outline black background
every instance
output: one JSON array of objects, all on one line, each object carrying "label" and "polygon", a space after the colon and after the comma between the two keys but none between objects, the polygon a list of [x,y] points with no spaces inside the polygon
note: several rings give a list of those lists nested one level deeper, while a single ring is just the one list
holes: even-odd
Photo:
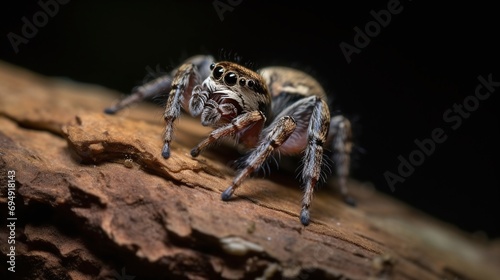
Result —
[{"label": "black background", "polygon": [[[333,101],[333,107],[352,119],[355,127],[356,142],[365,152],[356,154],[352,176],[359,180],[373,182],[378,190],[399,198],[426,212],[471,232],[484,232],[490,237],[500,237],[500,195],[498,175],[499,127],[497,108],[499,87],[455,130],[443,118],[443,113],[473,94],[478,83],[477,77],[492,74],[493,80],[500,81],[498,69],[499,34],[496,9],[478,4],[462,3],[442,4],[413,0],[401,1],[402,10],[358,53],[351,56],[352,62],[348,64],[338,45],[342,42],[354,45],[355,27],[364,28],[373,18],[369,11],[387,9],[387,1],[357,2],[325,5],[317,1],[294,2],[290,1],[258,1],[242,0],[229,11],[224,12],[222,22],[211,1],[114,1],[69,1],[25,44],[20,44],[17,55],[7,37],[10,32],[22,35],[23,16],[33,22],[33,15],[42,9],[35,1],[19,1],[1,10],[1,59],[46,75],[66,77],[79,81],[98,84],[127,93],[152,75],[148,73],[168,70],[188,56],[200,53],[210,53],[221,59],[236,54],[258,67],[276,64],[299,67],[314,75],[326,88]],[[434,128],[443,128],[448,138],[403,182],[395,184],[393,193],[383,175],[385,171],[397,172],[399,154],[405,158],[415,149],[414,139],[430,138]]]}]

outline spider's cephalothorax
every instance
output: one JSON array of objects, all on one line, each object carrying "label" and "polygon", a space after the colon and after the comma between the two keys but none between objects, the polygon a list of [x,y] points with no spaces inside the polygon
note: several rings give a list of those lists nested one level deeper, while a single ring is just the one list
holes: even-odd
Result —
[{"label": "spider's cephalothorax", "polygon": [[213,63],[213,57],[200,55],[189,59],[170,74],[159,78],[139,87],[135,93],[106,110],[107,113],[114,113],[132,103],[161,93],[169,90],[164,116],[166,125],[162,155],[165,159],[170,157],[170,144],[173,138],[173,122],[181,115],[181,108],[195,116],[200,116],[202,125],[215,127],[209,136],[192,149],[191,156],[196,157],[211,144],[228,137],[234,137],[249,150],[231,185],[222,194],[222,200],[228,200],[244,179],[261,167],[272,154],[277,152],[288,155],[298,155],[303,153],[303,164],[301,176],[304,195],[300,217],[302,224],[309,225],[309,210],[314,189],[321,177],[321,170],[324,163],[324,149],[332,150],[340,189],[345,201],[350,204],[354,203],[347,193],[346,181],[349,171],[350,154],[352,147],[350,122],[342,116],[331,117],[326,100],[326,95],[320,84],[308,74],[294,69],[283,67],[268,67],[255,72],[238,64],[226,61]]}]

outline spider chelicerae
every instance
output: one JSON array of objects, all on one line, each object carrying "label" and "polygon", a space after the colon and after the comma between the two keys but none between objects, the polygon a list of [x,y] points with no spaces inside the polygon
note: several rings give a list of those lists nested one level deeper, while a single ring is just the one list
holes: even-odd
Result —
[{"label": "spider chelicerae", "polygon": [[191,150],[191,156],[196,157],[211,144],[228,137],[234,137],[249,150],[247,155],[242,158],[240,167],[230,186],[222,194],[222,200],[227,201],[246,178],[261,167],[273,153],[288,155],[299,155],[303,153],[302,160],[301,181],[304,191],[300,220],[303,225],[308,225],[310,221],[309,209],[311,204],[314,189],[321,180],[322,168],[328,163],[323,151],[331,149],[340,191],[345,202],[354,206],[354,200],[349,196],[346,183],[349,173],[350,157],[352,146],[350,121],[342,115],[331,117],[326,94],[321,85],[310,75],[295,69],[284,67],[266,67],[255,72],[236,63],[227,61],[215,62],[212,56],[199,55],[190,58],[169,74],[157,78],[137,88],[131,95],[105,110],[107,114],[112,114],[135,102],[164,93],[169,92],[164,114],[165,125],[164,144],[161,153],[166,160],[170,157],[170,145],[173,138],[175,120],[181,115],[181,108],[195,117],[201,117],[201,125],[214,127],[210,135]]}]

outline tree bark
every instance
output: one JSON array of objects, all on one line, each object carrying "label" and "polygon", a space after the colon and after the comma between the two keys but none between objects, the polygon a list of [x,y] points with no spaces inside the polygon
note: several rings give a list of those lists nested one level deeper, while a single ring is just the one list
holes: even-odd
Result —
[{"label": "tree bark", "polygon": [[[498,240],[481,240],[378,192],[371,184],[350,180],[347,185],[359,204],[355,209],[342,203],[331,182],[316,191],[311,211],[311,224],[304,228],[299,221],[301,191],[293,173],[277,172],[266,179],[257,177],[246,180],[229,202],[220,201],[220,194],[230,183],[234,174],[228,161],[237,159],[238,153],[225,144],[218,149],[212,149],[193,159],[188,151],[211,131],[186,115],[176,123],[176,139],[172,146],[171,158],[166,160],[161,157],[163,124],[161,107],[144,103],[129,108],[113,116],[102,114],[103,109],[119,98],[120,94],[94,85],[85,85],[61,79],[47,78],[0,62],[0,144],[1,220],[8,225],[16,218],[14,232],[3,224],[0,228],[1,251],[7,260],[0,263],[2,279],[322,279],[496,279],[500,273],[500,246]],[[9,271],[12,248],[8,240],[15,240],[15,272]],[[13,213],[7,211],[11,194],[15,194],[15,209]],[[9,185],[8,171],[15,171],[14,182]]]}]

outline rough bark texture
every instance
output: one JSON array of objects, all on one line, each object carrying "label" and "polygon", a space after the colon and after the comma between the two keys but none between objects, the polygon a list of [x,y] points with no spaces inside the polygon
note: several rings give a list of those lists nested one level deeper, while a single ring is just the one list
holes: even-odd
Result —
[{"label": "rough bark texture", "polygon": [[[311,211],[312,223],[307,227],[301,226],[298,216],[302,194],[292,173],[276,173],[269,179],[252,178],[246,181],[229,202],[222,202],[219,195],[229,184],[234,173],[227,163],[238,155],[223,149],[209,151],[196,158],[189,156],[189,149],[209,131],[187,116],[178,122],[171,158],[166,160],[161,157],[163,122],[161,116],[162,108],[142,103],[114,116],[103,115],[102,110],[120,96],[116,93],[96,86],[84,85],[58,79],[48,79],[0,62],[0,128],[1,220],[6,224],[7,194],[7,170],[16,171],[16,273],[8,271],[5,260],[0,263],[2,279],[252,279],[493,279],[500,275],[500,247],[498,241],[478,240],[450,226],[377,192],[370,184],[349,180],[350,189],[358,201],[358,208],[352,208],[342,203],[331,185],[317,190]],[[3,224],[0,231],[2,258],[10,251],[7,242],[9,232]]]}]

